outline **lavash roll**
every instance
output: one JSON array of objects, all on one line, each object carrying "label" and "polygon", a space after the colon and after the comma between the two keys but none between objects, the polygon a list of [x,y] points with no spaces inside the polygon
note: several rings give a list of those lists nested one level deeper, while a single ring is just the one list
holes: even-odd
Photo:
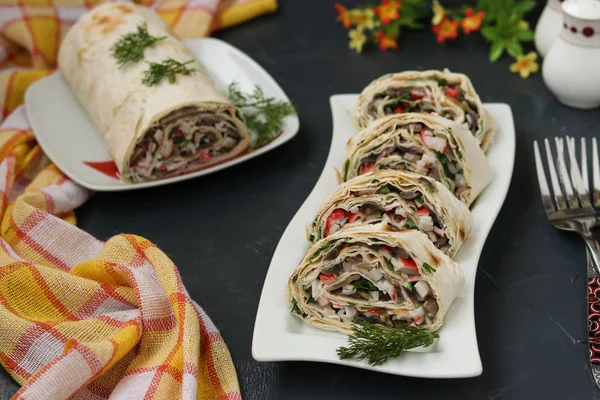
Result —
[{"label": "lavash roll", "polygon": [[388,170],[380,170],[356,177],[340,185],[334,193],[325,199],[314,219],[307,229],[309,240],[315,242],[340,230],[367,225],[374,225],[385,222],[394,230],[407,229],[415,229],[426,233],[435,246],[452,258],[472,231],[472,216],[467,206],[455,197],[444,185],[429,177],[404,171]]},{"label": "lavash roll", "polygon": [[476,198],[491,181],[492,174],[488,161],[477,140],[461,125],[435,114],[417,113],[406,113],[380,118],[352,137],[347,146],[343,168],[342,179],[346,181],[370,171],[386,169],[405,170],[429,176],[441,182],[456,196],[467,205],[471,205]]},{"label": "lavash roll", "polygon": [[491,115],[484,109],[481,101],[470,80],[465,74],[453,73],[446,69],[443,71],[434,70],[422,71],[409,71],[385,75],[373,81],[361,93],[355,113],[355,117],[359,127],[365,127],[371,122],[386,115],[405,112],[433,112],[466,126],[467,128],[480,143],[485,152],[492,143],[497,127]]},{"label": "lavash roll", "polygon": [[427,236],[417,231],[392,231],[384,224],[342,230],[314,244],[289,279],[286,292],[292,313],[317,328],[351,334],[353,319],[357,317],[365,319],[372,323],[394,328],[404,324],[410,324],[434,331],[439,329],[450,306],[464,285],[464,275],[459,266],[431,243]]},{"label": "lavash roll", "polygon": [[[250,137],[237,109],[230,103],[225,92],[217,87],[189,49],[173,35],[164,20],[148,8],[128,3],[106,3],[84,14],[70,30],[63,41],[58,58],[60,71],[102,136],[124,182],[138,182],[169,177],[204,168],[234,157],[248,148]],[[145,23],[150,36],[166,38],[145,49],[144,60],[119,67],[111,52],[112,47],[122,35],[133,33]],[[170,58],[183,63],[192,60],[187,66],[195,71],[189,75],[177,74],[174,84],[164,78],[157,86],[147,86],[141,82],[150,62],[161,63]]]}]

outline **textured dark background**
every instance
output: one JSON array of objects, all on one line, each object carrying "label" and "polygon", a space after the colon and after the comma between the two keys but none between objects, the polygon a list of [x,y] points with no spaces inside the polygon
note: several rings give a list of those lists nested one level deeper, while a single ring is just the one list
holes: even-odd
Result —
[{"label": "textured dark background", "polygon": [[[368,399],[373,398],[470,399],[600,399],[600,393],[592,383],[587,359],[586,336],[586,285],[584,244],[578,237],[552,229],[541,206],[534,167],[532,140],[556,135],[593,136],[600,132],[600,111],[577,111],[560,105],[546,89],[539,73],[525,81],[508,71],[511,60],[505,57],[496,64],[488,63],[486,44],[477,33],[441,47],[429,30],[408,33],[401,39],[399,52],[368,51],[360,57],[347,48],[347,33],[335,20],[333,1],[313,0],[281,1],[281,11],[214,35],[243,50],[267,69],[300,108],[301,129],[296,138],[274,151],[243,164],[215,174],[166,187],[122,193],[98,193],[78,211],[80,227],[102,240],[121,232],[140,234],[158,244],[175,262],[192,297],[207,311],[223,335],[235,361],[244,399]],[[469,75],[484,102],[505,102],[512,106],[517,130],[516,166],[510,191],[482,254],[476,285],[475,304],[477,332],[484,370],[481,377],[457,380],[430,380],[399,377],[339,366],[304,362],[256,363],[251,357],[251,342],[256,310],[269,262],[282,232],[316,182],[327,156],[332,130],[328,96],[338,93],[357,93],[373,79],[387,72],[446,67]],[[0,398],[8,398],[18,387],[2,370],[0,374]],[[531,17],[534,22],[541,11],[541,3]]]}]

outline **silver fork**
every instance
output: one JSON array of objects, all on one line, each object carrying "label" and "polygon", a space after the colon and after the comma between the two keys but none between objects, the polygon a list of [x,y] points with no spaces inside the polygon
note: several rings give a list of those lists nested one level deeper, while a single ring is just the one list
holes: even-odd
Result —
[{"label": "silver fork", "polygon": [[[591,200],[589,188],[589,182],[586,186],[587,176],[587,155],[582,150],[582,163],[583,177],[576,161],[574,147],[574,139],[555,138],[557,157],[558,177],[554,165],[552,153],[548,139],[545,139],[545,145],[549,171],[554,197],[553,201],[545,175],[537,141],[534,141],[534,151],[538,178],[542,199],[547,216],[553,225],[559,229],[577,232],[583,237],[596,273],[600,275],[600,253],[597,242],[591,230],[599,222],[593,205],[600,206],[600,176],[600,167],[598,161],[597,143],[594,137],[593,141],[594,157],[593,156],[594,205]],[[569,151],[570,165],[570,174],[568,173],[564,157],[564,144],[566,140]]]},{"label": "silver fork", "polygon": [[[600,220],[596,214],[595,209],[600,207],[600,171],[597,142],[595,138],[591,139],[593,155],[592,164],[594,192],[591,196],[587,170],[587,155],[585,138],[581,138],[581,167],[579,167],[575,154],[575,139],[567,137],[566,141],[570,165],[570,177],[567,173],[564,158],[564,142],[562,138],[555,138],[557,150],[557,162],[559,171],[560,185],[556,176],[549,142],[545,138],[545,144],[550,174],[556,205],[551,198],[543,167],[537,142],[534,142],[534,151],[539,184],[545,209],[552,224],[560,229],[575,231],[581,234],[587,246],[588,306],[588,346],[591,374],[596,385],[600,388],[600,293],[599,246],[590,228],[600,225]],[[566,200],[561,191],[561,185],[566,194]]]}]

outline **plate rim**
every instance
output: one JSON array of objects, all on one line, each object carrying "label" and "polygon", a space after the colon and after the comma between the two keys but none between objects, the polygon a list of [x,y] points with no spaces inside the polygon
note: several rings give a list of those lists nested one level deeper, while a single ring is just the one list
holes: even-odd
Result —
[{"label": "plate rim", "polygon": [[[458,373],[452,371],[438,372],[434,375],[425,375],[418,373],[414,374],[381,369],[368,366],[365,362],[352,360],[340,360],[336,358],[325,358],[313,352],[300,355],[276,354],[263,351],[260,345],[263,328],[259,325],[262,306],[268,296],[267,281],[271,268],[275,268],[272,258],[267,271],[260,298],[255,321],[252,344],[252,355],[255,360],[260,362],[283,361],[298,361],[321,362],[349,366],[396,375],[431,379],[466,378],[478,376],[484,372],[480,354],[475,319],[475,281],[480,259],[488,237],[505,202],[513,178],[516,150],[516,129],[511,106],[505,103],[485,103],[484,106],[491,106],[502,112],[511,128],[509,132],[499,133],[507,136],[507,150],[511,150],[509,162],[505,165],[508,178],[502,187],[497,188],[502,191],[501,200],[486,230],[480,233],[484,238],[476,258],[476,267],[472,272],[473,289],[463,293],[467,303],[464,307],[469,307],[468,311],[472,317],[470,317],[475,345],[476,362],[471,363],[471,367],[464,368]],[[351,97],[357,97],[358,94],[348,93],[346,94],[337,94],[330,96],[330,104],[333,122],[331,139],[327,157],[320,175],[312,189],[287,225],[274,251],[273,257],[279,248],[285,234],[298,215],[316,193],[323,179],[327,179],[328,170],[333,166],[332,159],[333,155],[332,147],[336,130],[334,105],[336,101]],[[283,332],[288,346],[290,341],[295,341],[290,337],[295,335],[300,336],[304,335],[288,332]],[[278,330],[277,334],[281,334]]]},{"label": "plate rim", "polygon": [[[38,136],[36,132],[42,132],[38,125],[35,117],[36,113],[32,109],[35,95],[39,89],[49,81],[59,79],[71,90],[69,86],[62,77],[60,71],[56,70],[51,74],[32,83],[25,92],[25,107],[31,129],[45,155],[64,173],[72,180],[78,184],[90,190],[102,192],[137,190],[172,184],[186,180],[197,178],[223,170],[253,159],[282,145],[294,138],[298,134],[300,127],[300,121],[297,114],[286,117],[286,122],[282,133],[269,143],[253,151],[216,165],[197,171],[165,179],[131,184],[127,184],[115,179],[115,183],[111,185],[89,182],[64,164],[61,157],[56,157],[55,153],[49,152],[45,135]],[[246,53],[234,46],[222,40],[211,37],[187,39],[182,41],[186,46],[191,47],[200,42],[212,42],[228,51],[232,52],[249,64],[277,91],[285,101],[290,102],[288,95],[268,71]],[[95,134],[100,135],[96,130]]]}]

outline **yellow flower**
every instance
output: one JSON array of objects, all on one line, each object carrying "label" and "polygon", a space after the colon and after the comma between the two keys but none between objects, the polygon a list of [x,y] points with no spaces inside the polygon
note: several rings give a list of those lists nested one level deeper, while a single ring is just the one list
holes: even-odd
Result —
[{"label": "yellow flower", "polygon": [[446,14],[446,11],[442,5],[436,0],[434,0],[432,8],[434,14],[432,20],[432,25],[439,25],[443,18]]},{"label": "yellow flower", "polygon": [[349,31],[348,35],[350,39],[349,47],[355,51],[360,54],[362,51],[363,46],[366,41],[366,37],[364,33],[364,29],[361,25],[357,28]]},{"label": "yellow flower", "polygon": [[529,25],[527,21],[523,20],[520,20],[517,26],[520,30],[525,30],[529,29]]},{"label": "yellow flower", "polygon": [[363,27],[367,29],[375,29],[374,10],[369,8],[364,10],[360,9],[354,9],[350,10],[350,17],[353,24],[359,27]]},{"label": "yellow flower", "polygon": [[538,56],[536,52],[531,52],[526,55],[520,55],[517,57],[517,61],[510,66],[510,72],[518,72],[522,78],[527,78],[531,73],[535,73],[539,71],[539,66],[536,61]]}]

